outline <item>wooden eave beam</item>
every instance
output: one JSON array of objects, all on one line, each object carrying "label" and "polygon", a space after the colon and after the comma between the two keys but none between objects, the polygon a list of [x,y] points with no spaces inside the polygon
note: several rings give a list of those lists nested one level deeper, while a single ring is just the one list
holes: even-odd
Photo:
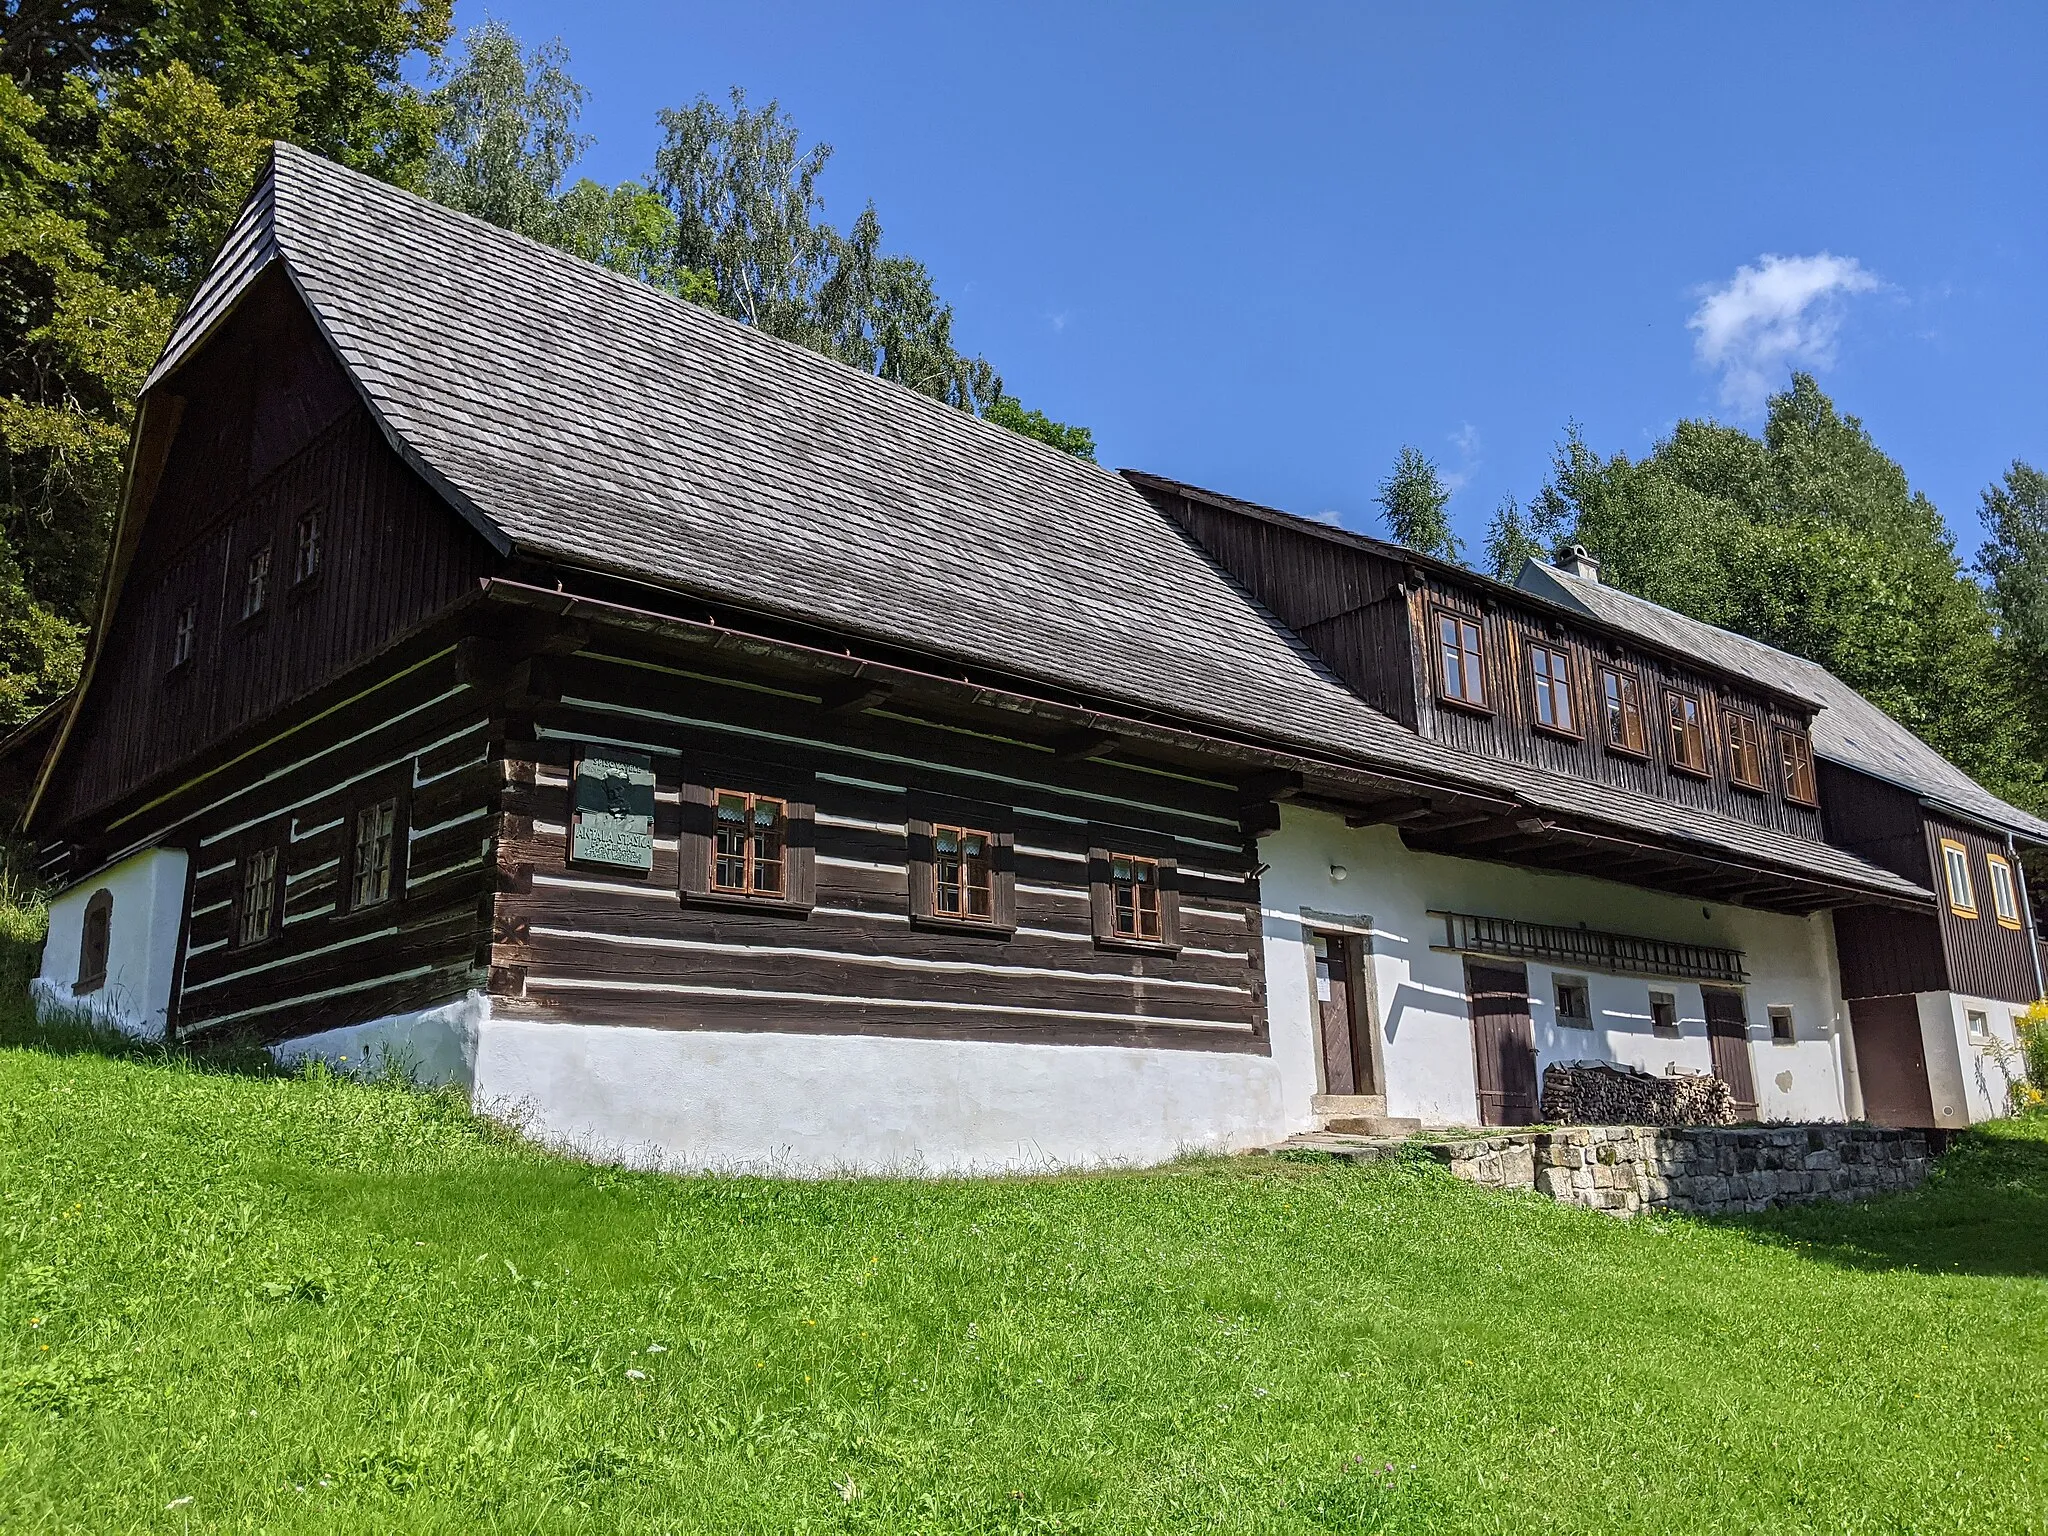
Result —
[{"label": "wooden eave beam", "polygon": [[1069,733],[1053,740],[1051,744],[1054,760],[1062,762],[1082,762],[1107,755],[1119,745],[1122,738],[1111,732],[1095,730],[1083,730]]},{"label": "wooden eave beam", "polygon": [[888,700],[894,692],[894,686],[890,682],[861,677],[853,677],[824,685],[820,690],[822,712],[831,715],[844,715],[857,713]]}]

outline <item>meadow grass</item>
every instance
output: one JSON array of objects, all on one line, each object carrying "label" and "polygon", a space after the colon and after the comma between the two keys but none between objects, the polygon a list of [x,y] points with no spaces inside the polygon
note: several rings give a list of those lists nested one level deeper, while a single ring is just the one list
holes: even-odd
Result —
[{"label": "meadow grass", "polygon": [[1921,1194],[1740,1224],[1611,1217],[1464,1186],[1436,1169],[1243,1157],[1120,1174],[981,1181],[683,1179],[586,1166],[527,1146],[444,1095],[203,1061],[39,1029],[0,1003],[0,1530],[41,1531],[1458,1531],[2041,1531],[2048,1495],[2048,1134],[2038,1122],[1978,1133]]}]

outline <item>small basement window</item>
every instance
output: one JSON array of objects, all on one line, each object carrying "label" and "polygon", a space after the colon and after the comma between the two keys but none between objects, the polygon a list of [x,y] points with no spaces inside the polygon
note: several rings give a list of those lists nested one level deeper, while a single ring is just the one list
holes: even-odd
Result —
[{"label": "small basement window", "polygon": [[1535,723],[1543,729],[1576,735],[1578,730],[1572,696],[1570,656],[1568,651],[1542,642],[1534,642],[1529,648],[1531,676],[1534,693]]},{"label": "small basement window", "polygon": [[1590,1011],[1588,983],[1582,977],[1558,977],[1554,982],[1556,1021],[1562,1027],[1590,1029],[1592,1025]]},{"label": "small basement window", "polygon": [[1813,806],[1818,803],[1810,741],[1805,733],[1791,730],[1781,730],[1776,734],[1785,798],[1801,805]]},{"label": "small basement window", "polygon": [[1650,1011],[1654,1035],[1677,1037],[1681,1034],[1675,995],[1665,991],[1652,990],[1649,994]]},{"label": "small basement window", "polygon": [[1667,738],[1669,760],[1673,769],[1704,776],[1708,771],[1703,717],[1699,700],[1688,694],[1673,691],[1666,694]]},{"label": "small basement window", "polygon": [[267,605],[271,564],[271,547],[267,544],[249,554],[247,563],[241,615],[243,619],[249,619],[262,612]]},{"label": "small basement window", "polygon": [[393,895],[396,845],[396,798],[391,798],[359,810],[355,818],[351,865],[350,910],[382,904]]},{"label": "small basement window", "polygon": [[242,863],[236,930],[237,946],[246,946],[262,942],[276,931],[279,902],[279,852],[275,846],[256,851],[246,856]]},{"label": "small basement window", "polygon": [[2000,926],[2014,930],[2022,928],[2022,922],[2014,873],[2010,864],[2002,855],[1987,855],[1995,917]]},{"label": "small basement window", "polygon": [[1979,916],[1967,848],[1961,842],[1943,838],[1940,844],[1949,904],[1953,913],[1960,916],[1975,918]]},{"label": "small basement window", "polygon": [[780,898],[787,896],[787,802],[780,798],[720,789],[713,792],[714,842],[711,890],[734,895]]},{"label": "small basement window", "polygon": [[1484,660],[1480,626],[1477,620],[1440,609],[1437,614],[1439,681],[1440,696],[1448,701],[1483,709],[1487,707],[1484,679]]},{"label": "small basement window", "polygon": [[78,976],[73,988],[74,995],[84,995],[97,990],[105,984],[109,967],[112,900],[111,890],[100,888],[89,898],[82,917]]},{"label": "small basement window", "polygon": [[1765,786],[1761,730],[1756,720],[1742,710],[1723,710],[1723,725],[1728,747],[1729,773],[1731,782],[1739,787],[1761,791]]},{"label": "small basement window", "polygon": [[1648,756],[1648,750],[1640,680],[1632,674],[1612,668],[1603,669],[1603,686],[1606,741],[1610,750],[1631,755]]},{"label": "small basement window", "polygon": [[1985,1011],[1972,1009],[1966,1011],[1966,1024],[1969,1037],[1975,1041],[1988,1041],[1991,1037],[1988,1015]]},{"label": "small basement window", "polygon": [[1789,1045],[1796,1043],[1794,1014],[1791,1007],[1783,1005],[1774,1005],[1768,1008],[1771,1037],[1774,1044]]}]

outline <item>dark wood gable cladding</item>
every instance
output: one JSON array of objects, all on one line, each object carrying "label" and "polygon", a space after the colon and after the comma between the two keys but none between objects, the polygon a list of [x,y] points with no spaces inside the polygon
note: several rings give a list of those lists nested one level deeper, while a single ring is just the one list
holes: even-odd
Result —
[{"label": "dark wood gable cladding", "polygon": [[[159,391],[155,412],[184,404],[83,704],[39,821],[57,825],[101,811],[141,785],[305,695],[462,597],[497,564],[495,554],[392,451],[278,267],[252,286],[216,334]],[[250,611],[253,561],[265,565],[261,604]],[[302,543],[311,531],[310,567],[302,568]]]},{"label": "dark wood gable cladding", "polygon": [[[1806,735],[1813,707],[1667,654],[1491,581],[1459,575],[1390,546],[1268,510],[1134,475],[1133,481],[1318,655],[1360,697],[1425,737],[1485,758],[1513,761],[1818,840],[1822,831],[1819,811],[1786,795],[1775,747],[1780,731]],[[1611,748],[1605,736],[1603,670],[1608,667],[1634,682],[1633,704],[1640,712],[1640,747]],[[1665,722],[1666,700],[1676,695],[1696,702],[1706,760],[1703,773],[1674,762]],[[1733,712],[1753,724],[1765,759],[1763,788],[1744,787],[1731,777],[1724,719]],[[1542,719],[1532,655],[1562,655],[1569,683],[1570,719]],[[1439,655],[1439,624],[1456,626],[1461,686],[1452,686]],[[1472,631],[1480,654],[1476,688],[1468,660]]]},{"label": "dark wood gable cladding", "polygon": [[[666,1028],[761,1029],[1264,1051],[1263,984],[1255,855],[1241,819],[1243,788],[1231,779],[1116,755],[1078,756],[1059,734],[1032,734],[990,712],[949,711],[937,697],[852,697],[803,667],[757,653],[744,665],[687,648],[649,648],[634,635],[600,631],[579,653],[533,665],[524,696],[510,701],[491,989],[503,1014]],[[800,901],[703,900],[704,876],[683,864],[709,852],[690,820],[717,790],[785,796],[798,806],[810,873]],[[567,859],[566,826],[575,761],[593,748],[645,754],[655,765],[652,869],[601,869]],[[1156,860],[1173,870],[1175,944],[1133,945],[1102,934],[1091,854],[1105,851]],[[989,836],[988,920],[945,915],[914,882],[933,879],[933,830],[945,826]]]}]

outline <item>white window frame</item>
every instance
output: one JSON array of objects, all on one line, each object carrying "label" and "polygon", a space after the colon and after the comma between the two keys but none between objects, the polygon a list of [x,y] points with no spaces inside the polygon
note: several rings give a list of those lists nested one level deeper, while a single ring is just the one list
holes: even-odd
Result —
[{"label": "white window frame", "polygon": [[1950,910],[1956,915],[1973,918],[1979,915],[1967,846],[1956,840],[1944,838],[1940,842],[1943,860],[1944,874]]}]

